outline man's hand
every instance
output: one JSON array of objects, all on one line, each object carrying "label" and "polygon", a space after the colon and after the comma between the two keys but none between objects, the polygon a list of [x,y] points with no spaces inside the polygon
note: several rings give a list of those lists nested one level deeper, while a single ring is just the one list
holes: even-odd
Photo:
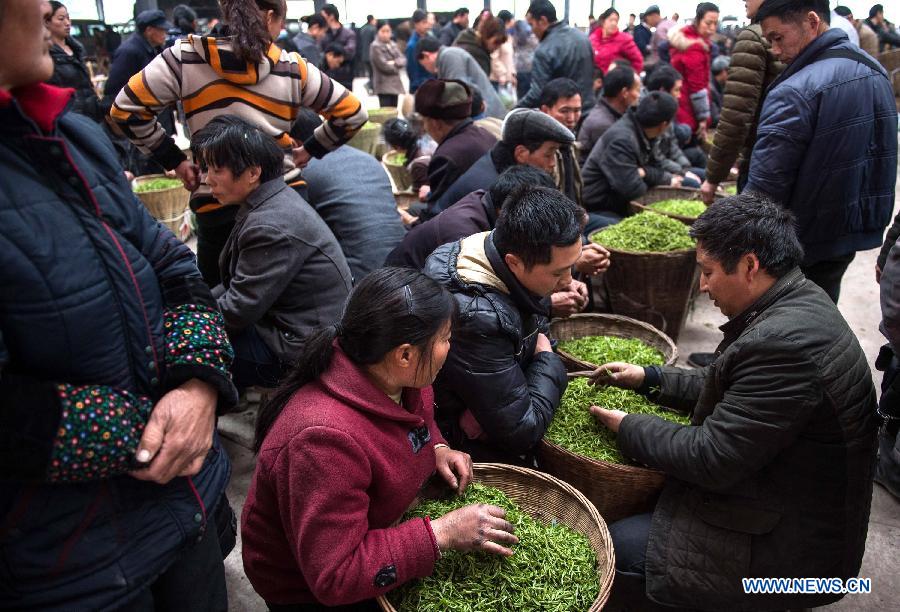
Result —
[{"label": "man's hand", "polygon": [[619,429],[622,419],[628,414],[620,410],[609,410],[596,406],[591,406],[589,410],[592,416],[594,416],[596,420],[612,432],[617,433]]},{"label": "man's hand", "polygon": [[609,268],[611,262],[608,250],[598,244],[592,242],[583,246],[581,255],[575,266],[579,273],[592,276],[603,272]]},{"label": "man's hand", "polygon": [[306,167],[311,159],[310,153],[301,145],[292,149],[292,155],[294,164],[297,168],[302,169]]},{"label": "man's hand", "polygon": [[136,455],[138,462],[149,467],[131,472],[133,478],[165,484],[177,476],[191,476],[198,473],[212,444],[217,398],[216,389],[199,379],[192,379],[163,396],[153,409],[140,441]]},{"label": "man's hand", "polygon": [[588,293],[586,284],[582,282],[573,279],[567,286],[560,291],[554,292],[551,296],[551,311],[553,316],[567,317],[582,311],[586,306],[588,302]]},{"label": "man's hand", "polygon": [[185,189],[191,192],[195,191],[199,186],[199,169],[197,165],[188,160],[184,160],[174,170],[175,174],[182,182]]},{"label": "man's hand", "polygon": [[708,133],[708,127],[706,121],[701,122],[696,131],[696,135],[698,140],[702,143],[707,139]]},{"label": "man's hand", "polygon": [[618,362],[613,362],[600,366],[590,377],[591,385],[610,386],[633,390],[639,388],[644,382],[645,375],[643,367],[626,363]]},{"label": "man's hand", "polygon": [[643,179],[646,177],[646,171],[641,167],[638,168],[638,173],[640,178]]},{"label": "man's hand", "polygon": [[717,183],[712,183],[705,181],[701,184],[700,193],[702,201],[708,206],[714,202],[716,192],[719,186]]},{"label": "man's hand", "polygon": [[430,194],[430,185],[424,185],[420,187],[418,194],[418,199],[422,202],[426,202]]},{"label": "man's hand", "polygon": [[446,446],[442,446],[435,449],[436,465],[436,471],[441,475],[451,488],[455,489],[458,495],[462,495],[473,477],[473,466],[471,458],[468,454],[459,451],[455,451]]},{"label": "man's hand", "polygon": [[552,345],[549,339],[546,335],[542,333],[538,333],[536,347],[535,345],[534,356],[541,352],[553,352]]},{"label": "man's hand", "polygon": [[683,179],[683,177],[679,175],[673,175],[670,181],[670,186],[673,187],[681,187]]}]

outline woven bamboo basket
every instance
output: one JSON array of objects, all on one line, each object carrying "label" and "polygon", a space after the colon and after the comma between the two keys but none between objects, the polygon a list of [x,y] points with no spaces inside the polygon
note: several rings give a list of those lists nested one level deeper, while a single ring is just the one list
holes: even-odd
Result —
[{"label": "woven bamboo basket", "polygon": [[353,136],[347,145],[351,146],[371,155],[377,157],[378,150],[381,137],[381,132],[380,125],[375,123],[369,122],[364,125],[362,129]]},{"label": "woven bamboo basket", "polygon": [[368,110],[368,118],[370,122],[382,125],[389,120],[398,116],[398,109],[395,107],[383,107],[381,108]]},{"label": "woven bamboo basket", "polygon": [[[656,187],[647,191],[644,195],[629,203],[629,209],[632,214],[636,214],[641,212],[650,211],[676,219],[687,225],[691,225],[696,220],[694,218],[658,211],[649,208],[649,204],[665,200],[673,199],[700,200],[700,193],[699,189],[686,188],[680,187]],[[723,199],[726,195],[717,193],[715,197],[716,200]]]},{"label": "woven bamboo basket", "polygon": [[737,181],[724,181],[719,184],[719,190],[723,197],[732,197],[737,194]]},{"label": "woven bamboo basket", "polygon": [[[612,586],[615,566],[613,544],[604,519],[587,498],[570,485],[550,475],[527,468],[493,463],[476,463],[474,467],[474,481],[500,489],[523,511],[533,517],[546,522],[557,521],[586,536],[596,554],[597,560],[597,572],[600,589],[597,597],[587,612],[600,612],[608,599]],[[399,612],[383,595],[376,600],[384,612]]]},{"label": "woven bamboo basket", "polygon": [[537,446],[538,462],[541,469],[571,485],[583,494],[596,508],[606,522],[611,523],[626,517],[651,511],[655,505],[665,480],[663,472],[644,467],[611,463],[590,458],[576,454],[544,438]]},{"label": "woven bamboo basket", "polygon": [[[148,210],[152,216],[170,228],[179,237],[180,231],[185,212],[188,208],[190,193],[179,185],[165,189],[141,192],[136,194]],[[136,177],[134,182],[139,185],[155,179],[168,178],[163,173]]]},{"label": "woven bamboo basket", "polygon": [[650,324],[662,331],[676,342],[686,319],[690,302],[699,279],[699,273],[696,263],[696,248],[659,253],[653,252],[631,252],[606,247],[610,253],[611,264],[603,278],[603,289],[606,293],[606,301],[612,313],[627,316]]},{"label": "woven bamboo basket", "polygon": [[[566,318],[554,319],[550,326],[552,336],[561,342],[591,336],[609,336],[638,339],[661,352],[666,360],[666,365],[673,365],[677,359],[678,353],[675,343],[666,335],[651,325],[628,317],[617,315],[589,313],[585,314],[576,314]],[[581,360],[571,354],[559,349],[558,353],[569,372],[593,370],[602,365]]]},{"label": "woven bamboo basket", "polygon": [[413,182],[411,174],[405,164],[401,164],[396,161],[397,157],[403,155],[405,156],[405,152],[399,151],[389,151],[382,156],[382,163],[392,180],[395,192],[402,192],[409,191],[412,187]]}]

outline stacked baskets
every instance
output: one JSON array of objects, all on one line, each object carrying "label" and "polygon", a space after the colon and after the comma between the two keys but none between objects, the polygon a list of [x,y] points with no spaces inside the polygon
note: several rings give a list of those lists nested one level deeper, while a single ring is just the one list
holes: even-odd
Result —
[{"label": "stacked baskets", "polygon": [[[138,192],[136,194],[152,216],[172,230],[180,238],[185,239],[187,235],[182,236],[181,229],[184,220],[185,214],[188,209],[190,194],[179,184],[169,188]],[[163,173],[136,177],[134,183],[138,185],[155,180],[168,178]]]},{"label": "stacked baskets", "polygon": [[[614,575],[614,557],[612,541],[605,522],[594,506],[580,493],[569,485],[551,476],[530,469],[500,464],[484,463],[474,465],[474,481],[500,489],[523,511],[535,518],[547,522],[557,521],[586,536],[596,554],[598,579],[600,586],[599,593],[588,612],[599,612],[605,604],[609,596]],[[376,600],[384,612],[397,612],[386,596]]]},{"label": "stacked baskets", "polygon": [[[575,487],[592,503],[607,522],[613,522],[626,517],[652,510],[664,482],[664,473],[649,468],[605,462],[573,453],[543,438],[537,447],[540,468]],[[554,337],[563,341],[589,336],[603,335],[637,339],[659,350],[666,359],[666,365],[673,365],[677,357],[677,349],[671,338],[649,325],[626,317],[598,314],[584,314],[551,322],[551,331]],[[581,361],[561,351],[561,357],[571,372],[577,370],[592,370],[602,364],[593,364]]]}]

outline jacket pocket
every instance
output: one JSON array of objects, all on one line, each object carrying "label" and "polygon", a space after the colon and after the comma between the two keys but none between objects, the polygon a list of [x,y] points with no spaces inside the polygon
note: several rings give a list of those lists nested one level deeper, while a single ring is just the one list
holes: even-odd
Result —
[{"label": "jacket pocket", "polygon": [[695,508],[696,516],[705,523],[712,526],[752,535],[761,535],[771,532],[781,519],[781,512],[776,510],[759,508],[737,500],[718,500],[709,495],[704,494]]}]

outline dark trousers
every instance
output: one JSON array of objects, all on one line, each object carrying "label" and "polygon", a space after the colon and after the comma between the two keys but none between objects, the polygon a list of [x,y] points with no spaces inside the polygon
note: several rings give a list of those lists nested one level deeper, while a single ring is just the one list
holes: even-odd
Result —
[{"label": "dark trousers", "polygon": [[219,267],[219,257],[227,242],[234,225],[234,222],[239,206],[226,206],[216,211],[208,213],[201,213],[196,216],[197,226],[197,264],[204,280],[211,289],[222,283]]},{"label": "dark trousers", "polygon": [[221,550],[215,516],[208,514],[206,529],[200,540],[182,553],[178,560],[133,600],[120,609],[124,612],[168,612],[173,611],[196,612],[225,612],[228,608],[226,584]]},{"label": "dark trousers", "polygon": [[393,108],[397,107],[398,103],[398,94],[378,94],[379,104],[380,108]]},{"label": "dark trousers", "polygon": [[524,98],[527,94],[531,86],[532,74],[531,72],[517,72],[517,98],[520,99]]},{"label": "dark trousers", "polygon": [[232,366],[232,376],[235,386],[240,390],[255,386],[270,388],[276,387],[283,374],[282,364],[280,360],[259,335],[255,327],[251,325],[241,332],[229,335],[235,355]]},{"label": "dark trousers", "polygon": [[801,270],[807,278],[816,284],[825,291],[836,305],[839,298],[842,278],[850,264],[855,257],[855,252],[850,254],[832,259],[818,262],[805,266],[801,266]]}]

